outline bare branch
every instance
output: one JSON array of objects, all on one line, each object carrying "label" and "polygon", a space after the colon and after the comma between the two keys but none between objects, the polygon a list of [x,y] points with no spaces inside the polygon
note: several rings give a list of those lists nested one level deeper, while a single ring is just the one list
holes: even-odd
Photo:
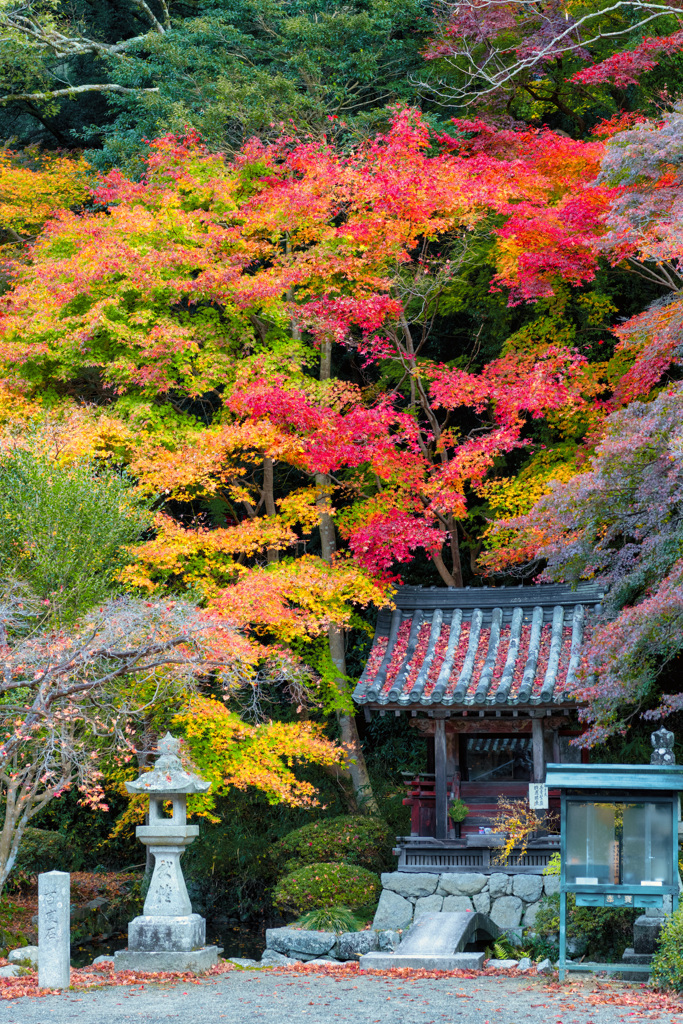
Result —
[{"label": "bare branch", "polygon": [[[168,25],[164,26],[157,18],[145,0],[133,0],[134,6],[138,8],[144,15],[146,15],[151,24],[154,31],[159,34],[164,34]],[[168,9],[166,7],[165,14],[168,19]]]},{"label": "bare branch", "polygon": [[[415,83],[440,103],[466,102],[471,103],[511,85],[527,85],[535,79],[547,79],[548,61],[561,59],[564,54],[582,51],[604,40],[632,37],[652,22],[665,16],[683,17],[679,3],[649,3],[644,0],[618,0],[601,8],[594,8],[578,17],[564,16],[560,29],[557,6],[542,5],[538,0],[514,0],[520,23],[524,20],[542,27],[534,33],[533,42],[517,49],[511,47],[508,33],[502,33],[499,46],[493,31],[487,36],[479,29],[486,12],[510,8],[509,0],[459,0],[439,4],[446,27],[455,18],[469,12],[476,29],[456,36],[444,34],[444,46],[437,50],[440,59],[453,66],[466,81],[462,86],[441,82],[437,84],[425,80]],[[610,25],[610,19],[623,12],[625,16],[623,27]]]},{"label": "bare branch", "polygon": [[[59,57],[69,57],[92,53],[102,55],[116,55],[124,53],[132,47],[150,37],[148,32],[111,44],[76,34],[65,34],[50,26],[43,26],[38,22],[18,14],[6,14],[0,17],[0,29],[7,33],[13,33],[31,43],[38,49],[49,50]],[[159,34],[155,29],[154,34]]]},{"label": "bare branch", "polygon": [[0,98],[0,104],[4,105],[11,102],[38,102],[51,100],[57,98],[67,97],[71,98],[86,93],[113,93],[125,95],[135,95],[141,93],[158,93],[160,88],[127,88],[116,84],[106,83],[99,83],[76,86],[43,92],[12,94]]},{"label": "bare branch", "polygon": [[169,29],[171,26],[171,21],[169,8],[166,0],[159,0],[162,9],[163,15],[163,25],[165,29]]}]

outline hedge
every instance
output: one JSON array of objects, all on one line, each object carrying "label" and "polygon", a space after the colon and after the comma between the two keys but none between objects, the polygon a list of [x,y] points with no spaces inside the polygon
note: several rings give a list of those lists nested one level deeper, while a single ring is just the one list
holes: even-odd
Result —
[{"label": "hedge", "polygon": [[381,871],[390,866],[392,836],[388,825],[383,819],[357,815],[345,815],[308,824],[288,834],[278,845],[280,854],[287,859],[285,869],[290,872],[299,867],[314,863],[339,863],[358,864],[370,870]]},{"label": "hedge", "polygon": [[661,931],[658,946],[652,961],[650,979],[650,984],[655,987],[678,992],[683,991],[683,908],[679,908],[670,918]]},{"label": "hedge", "polygon": [[299,869],[285,876],[275,888],[273,898],[275,905],[300,915],[318,908],[346,907],[353,910],[375,902],[378,898],[381,889],[379,877],[374,873],[355,865],[335,863],[314,863]]}]

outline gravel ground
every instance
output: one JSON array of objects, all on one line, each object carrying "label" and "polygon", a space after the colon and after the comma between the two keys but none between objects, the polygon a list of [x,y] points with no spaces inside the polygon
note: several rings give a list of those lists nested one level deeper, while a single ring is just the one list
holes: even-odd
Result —
[{"label": "gravel ground", "polygon": [[[592,1005],[590,994],[596,983],[574,982],[570,989],[553,993],[541,979],[517,980],[496,977],[416,979],[367,975],[338,978],[327,975],[237,971],[193,984],[108,988],[37,998],[24,998],[0,1004],[0,1024],[121,1024],[145,1022],[151,1024],[180,1020],[184,1024],[260,1024],[303,1024],[307,1021],[317,1024],[616,1024],[646,1021],[650,1024],[683,1024],[683,1002],[679,1014],[633,1005]],[[630,992],[624,984],[604,983],[612,992]]]}]

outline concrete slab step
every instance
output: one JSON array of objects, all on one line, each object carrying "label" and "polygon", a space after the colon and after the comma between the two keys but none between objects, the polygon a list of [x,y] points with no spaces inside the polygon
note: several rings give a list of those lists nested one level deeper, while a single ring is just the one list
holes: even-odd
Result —
[{"label": "concrete slab step", "polygon": [[360,958],[360,970],[383,970],[400,967],[429,970],[482,969],[485,954],[465,950],[468,944],[481,939],[494,940],[502,933],[488,915],[476,912],[433,912],[422,916],[411,927],[394,952],[369,952]]},{"label": "concrete slab step", "polygon": [[467,952],[448,955],[408,954],[377,952],[371,952],[360,957],[360,970],[385,970],[401,968],[408,968],[422,970],[440,970],[447,971],[459,969],[468,970],[482,970],[485,958],[485,953]]}]

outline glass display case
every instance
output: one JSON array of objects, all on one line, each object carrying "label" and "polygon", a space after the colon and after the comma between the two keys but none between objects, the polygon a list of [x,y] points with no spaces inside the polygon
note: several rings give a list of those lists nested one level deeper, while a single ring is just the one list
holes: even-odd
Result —
[{"label": "glass display case", "polygon": [[[678,903],[679,882],[678,867],[678,828],[680,817],[680,793],[683,788],[683,766],[655,764],[647,765],[617,765],[551,764],[547,766],[546,785],[560,791],[561,805],[560,948],[560,980],[568,969],[587,969],[585,964],[571,964],[566,962],[566,916],[567,894],[574,893],[577,906],[612,906],[675,909]],[[624,966],[600,964],[600,970],[625,970]],[[639,970],[633,965],[629,965],[628,971]]]},{"label": "glass display case", "polygon": [[567,881],[585,885],[616,885],[653,886],[672,885],[671,849],[673,836],[673,824],[670,801],[624,802],[599,802],[573,799],[566,802],[567,828],[566,875]]}]

